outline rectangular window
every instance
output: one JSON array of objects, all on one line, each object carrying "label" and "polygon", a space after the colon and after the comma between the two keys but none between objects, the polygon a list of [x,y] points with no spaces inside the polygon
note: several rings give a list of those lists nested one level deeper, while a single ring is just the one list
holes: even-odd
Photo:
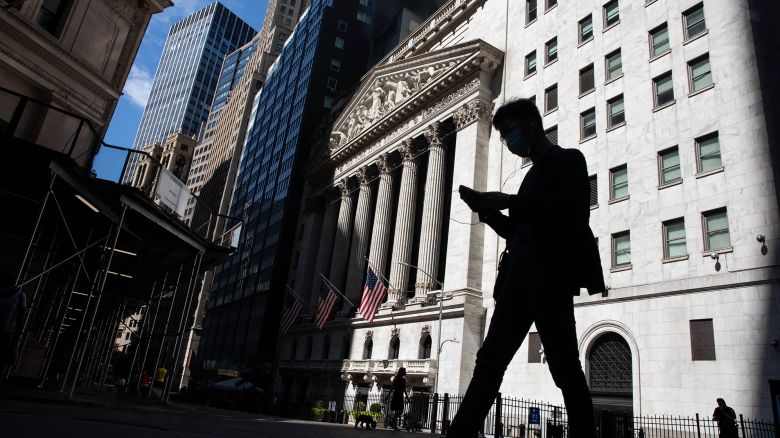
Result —
[{"label": "rectangular window", "polygon": [[715,349],[713,323],[713,319],[708,319],[690,320],[690,334],[692,361],[716,360]]},{"label": "rectangular window", "polygon": [[369,8],[372,7],[373,0],[359,0],[359,4],[361,5]]},{"label": "rectangular window", "polygon": [[357,20],[369,25],[372,23],[372,19],[371,15],[362,11],[358,11],[357,14]]},{"label": "rectangular window", "polygon": [[548,10],[557,5],[557,0],[545,0],[546,2],[546,10]]},{"label": "rectangular window", "polygon": [[681,257],[687,255],[685,227],[683,218],[671,220],[663,223],[664,247],[664,258],[669,259],[677,257]]},{"label": "rectangular window", "polygon": [[620,21],[619,12],[619,7],[618,0],[613,0],[604,5],[603,9],[604,29],[616,24]]},{"label": "rectangular window", "polygon": [[526,77],[536,72],[536,51],[529,53],[525,58],[525,75]]},{"label": "rectangular window", "polygon": [[698,173],[703,173],[722,168],[722,162],[718,133],[716,132],[695,139],[697,159],[697,169]]},{"label": "rectangular window", "polygon": [[691,39],[705,32],[706,30],[706,26],[703,8],[703,4],[701,3],[691,8],[683,13],[684,35],[686,41]]},{"label": "rectangular window", "polygon": [[608,128],[611,128],[625,124],[624,102],[623,94],[622,94],[611,99],[607,102]]},{"label": "rectangular window", "polygon": [[670,71],[653,79],[654,97],[654,105],[656,109],[674,101],[674,94],[672,76],[672,72]]},{"label": "rectangular window", "polygon": [[59,38],[63,29],[72,5],[72,0],[43,0],[40,7],[36,21],[42,28],[55,37]]},{"label": "rectangular window", "polygon": [[590,206],[592,207],[598,205],[598,186],[597,175],[593,175],[589,177],[590,191]]},{"label": "rectangular window", "polygon": [[545,45],[545,65],[557,60],[558,55],[557,54],[558,49],[557,46],[557,36],[548,41]]},{"label": "rectangular window", "polygon": [[592,137],[596,135],[596,125],[595,108],[592,108],[582,113],[580,118],[581,122],[581,141]]},{"label": "rectangular window", "polygon": [[658,156],[659,178],[659,185],[662,186],[682,180],[681,179],[681,172],[679,152],[677,146],[659,152]]},{"label": "rectangular window", "polygon": [[331,90],[335,90],[337,86],[337,81],[335,78],[329,77],[327,79],[327,88]]},{"label": "rectangular window", "polygon": [[344,47],[345,40],[344,39],[340,37],[336,37],[335,40],[334,45],[336,48],[343,49]]},{"label": "rectangular window", "polygon": [[538,332],[531,332],[528,336],[528,363],[541,363],[541,354],[540,352],[542,348],[541,340]]},{"label": "rectangular window", "polygon": [[579,88],[580,96],[595,89],[594,66],[591,64],[580,70],[579,75]]},{"label": "rectangular window", "polygon": [[669,51],[670,49],[670,44],[669,40],[668,27],[667,23],[665,23],[650,32],[650,57],[654,58]]},{"label": "rectangular window", "polygon": [[325,96],[323,104],[324,108],[328,109],[332,108],[333,104],[333,98],[330,96]]},{"label": "rectangular window", "polygon": [[704,89],[712,85],[713,83],[709,58],[708,53],[698,58],[689,62],[688,67],[689,89],[691,93]]},{"label": "rectangular window", "polygon": [[589,14],[588,16],[579,21],[578,25],[579,29],[579,43],[583,43],[589,40],[593,37],[593,30],[592,15]]},{"label": "rectangular window", "polygon": [[341,64],[340,60],[332,59],[331,62],[330,69],[337,72],[340,71]]},{"label": "rectangular window", "polygon": [[606,81],[608,82],[617,78],[623,75],[622,66],[622,59],[621,50],[619,49],[612,52],[605,57],[605,71]]},{"label": "rectangular window", "polygon": [[610,200],[616,200],[628,197],[629,193],[628,180],[627,165],[622,165],[610,170]]},{"label": "rectangular window", "polygon": [[727,210],[724,208],[707,212],[702,214],[703,220],[705,251],[709,251],[731,247],[727,214]]},{"label": "rectangular window", "polygon": [[545,134],[549,141],[554,144],[558,145],[558,127],[559,126],[555,125],[545,130]]},{"label": "rectangular window", "polygon": [[347,31],[348,23],[342,20],[339,20],[338,25],[338,31],[342,32],[346,32]]},{"label": "rectangular window", "polygon": [[537,0],[526,0],[526,24],[533,22],[537,17]]},{"label": "rectangular window", "polygon": [[632,265],[631,264],[631,256],[630,231],[623,231],[625,232],[617,233],[612,235],[612,268],[618,268]]},{"label": "rectangular window", "polygon": [[558,91],[557,84],[555,84],[545,90],[545,113],[550,112],[558,108]]}]

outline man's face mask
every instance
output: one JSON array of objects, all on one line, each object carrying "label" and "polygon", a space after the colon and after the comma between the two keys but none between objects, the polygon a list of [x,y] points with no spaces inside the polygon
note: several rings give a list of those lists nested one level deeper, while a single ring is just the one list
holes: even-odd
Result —
[{"label": "man's face mask", "polygon": [[510,152],[523,158],[529,157],[530,155],[531,144],[524,135],[520,132],[519,128],[514,128],[503,140],[505,144]]}]

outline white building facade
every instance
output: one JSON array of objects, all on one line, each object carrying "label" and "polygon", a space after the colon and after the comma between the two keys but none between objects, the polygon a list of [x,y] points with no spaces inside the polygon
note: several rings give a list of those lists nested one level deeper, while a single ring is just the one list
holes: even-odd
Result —
[{"label": "white building facade", "polygon": [[[770,142],[771,134],[763,72],[753,37],[767,7],[755,11],[747,0],[557,1],[452,0],[444,6],[370,72],[334,124],[328,146],[310,161],[307,211],[300,219],[289,283],[316,308],[320,272],[358,305],[368,263],[390,283],[388,298],[371,325],[344,306],[321,332],[306,316],[284,338],[279,356],[282,394],[289,400],[380,391],[400,365],[408,368],[410,385],[421,391],[464,394],[493,309],[492,289],[503,241],[457,198],[460,184],[480,190],[514,193],[531,165],[508,153],[490,126],[490,113],[511,97],[535,98],[550,138],[563,147],[580,149],[587,159],[592,191],[591,227],[598,240],[608,292],[574,299],[580,355],[597,406],[642,415],[711,413],[719,396],[747,418],[772,418],[769,381],[780,379],[778,272],[775,250],[780,230]],[[563,404],[544,361],[534,327],[505,374],[503,395]],[[441,315],[436,300],[444,289]]]}]

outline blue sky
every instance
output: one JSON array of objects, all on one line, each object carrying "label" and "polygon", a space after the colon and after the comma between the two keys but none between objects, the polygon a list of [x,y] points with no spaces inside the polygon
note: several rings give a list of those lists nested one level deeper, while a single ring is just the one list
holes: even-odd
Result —
[{"label": "blue sky", "polygon": [[[125,85],[122,96],[119,101],[105,137],[106,143],[126,147],[131,147],[145,106],[148,99],[155,73],[169,29],[173,24],[214,1],[215,0],[174,0],[174,6],[168,8],[163,12],[152,17]],[[257,30],[261,26],[268,0],[220,0],[223,4]],[[125,152],[108,150],[104,147],[95,160],[94,168],[100,178],[117,180],[126,156]]]}]

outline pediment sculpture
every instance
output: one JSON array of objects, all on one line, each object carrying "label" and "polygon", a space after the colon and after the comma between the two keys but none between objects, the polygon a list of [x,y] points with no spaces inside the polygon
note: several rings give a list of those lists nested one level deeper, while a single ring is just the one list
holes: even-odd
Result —
[{"label": "pediment sculpture", "polygon": [[456,64],[456,60],[449,60],[420,68],[377,78],[363,90],[363,94],[359,97],[354,105],[350,115],[336,126],[330,135],[330,149],[336,149],[342,146],[367,129],[373,123],[403,103],[449,68]]}]

